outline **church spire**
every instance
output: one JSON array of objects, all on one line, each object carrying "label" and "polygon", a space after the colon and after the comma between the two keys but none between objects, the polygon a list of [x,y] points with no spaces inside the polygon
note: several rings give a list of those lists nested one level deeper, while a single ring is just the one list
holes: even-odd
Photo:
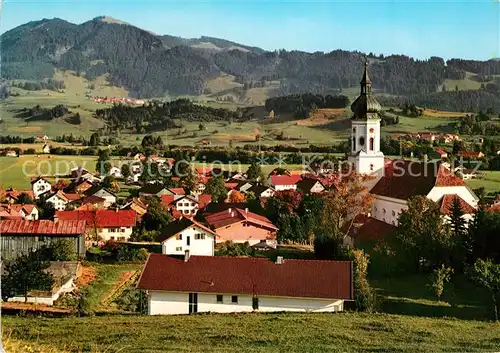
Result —
[{"label": "church spire", "polygon": [[361,88],[361,94],[371,94],[371,85],[372,83],[369,77],[368,72],[368,62],[366,59],[365,64],[364,72],[361,82],[360,80]]}]

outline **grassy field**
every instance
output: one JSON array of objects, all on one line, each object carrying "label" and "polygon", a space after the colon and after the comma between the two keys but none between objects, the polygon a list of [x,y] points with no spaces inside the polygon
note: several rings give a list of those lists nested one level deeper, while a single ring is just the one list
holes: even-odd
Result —
[{"label": "grassy field", "polygon": [[424,352],[497,351],[500,347],[500,324],[476,321],[466,321],[442,318],[422,318],[410,316],[378,314],[343,313],[333,314],[282,314],[197,315],[161,317],[117,316],[82,318],[58,318],[54,319],[3,317],[3,335],[10,340],[28,345],[32,352],[42,352],[36,347],[52,348],[54,352],[163,352],[167,351],[184,352],[356,352]]},{"label": "grassy field", "polygon": [[500,171],[479,171],[485,175],[485,177],[481,179],[472,179],[466,181],[468,185],[472,188],[477,188],[484,187],[486,192],[487,193],[496,192],[500,192]]}]

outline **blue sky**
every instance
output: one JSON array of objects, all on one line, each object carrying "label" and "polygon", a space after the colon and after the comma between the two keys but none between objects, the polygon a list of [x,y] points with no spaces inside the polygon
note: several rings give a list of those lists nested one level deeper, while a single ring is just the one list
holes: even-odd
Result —
[{"label": "blue sky", "polygon": [[1,33],[28,21],[58,17],[74,23],[80,23],[101,15],[111,16],[156,33],[187,37],[212,36],[261,47],[268,50],[281,49],[294,49],[308,51],[327,51],[341,49],[388,54],[404,54],[419,58],[438,56],[446,59],[456,57],[482,60],[500,56],[500,0],[408,1],[397,0],[381,1],[292,1],[229,1],[159,1],[102,0],[42,1],[3,0]]}]

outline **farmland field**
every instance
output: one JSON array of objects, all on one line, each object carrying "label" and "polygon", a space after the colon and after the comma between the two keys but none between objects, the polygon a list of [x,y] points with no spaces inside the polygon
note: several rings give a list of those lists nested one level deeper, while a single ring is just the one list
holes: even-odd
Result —
[{"label": "farmland field", "polygon": [[466,181],[468,185],[472,188],[477,188],[484,187],[486,193],[496,192],[500,192],[500,171],[480,171],[480,173],[485,174],[485,177],[481,179],[471,179]]},{"label": "farmland field", "polygon": [[442,318],[428,318],[400,315],[347,313],[328,313],[300,314],[296,313],[215,315],[209,314],[161,317],[129,316],[101,316],[82,318],[43,318],[3,317],[4,344],[30,347],[29,352],[162,352],[166,351],[185,352],[313,352],[424,352],[497,351],[500,347],[500,324]]}]

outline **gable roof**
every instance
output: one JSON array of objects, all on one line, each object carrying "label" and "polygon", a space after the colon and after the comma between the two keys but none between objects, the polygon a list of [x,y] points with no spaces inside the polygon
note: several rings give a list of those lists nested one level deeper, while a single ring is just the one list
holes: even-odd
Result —
[{"label": "gable roof", "polygon": [[99,228],[126,227],[133,227],[136,223],[136,213],[132,210],[121,210],[117,211],[111,210],[103,210],[99,209],[94,211],[56,211],[55,216],[58,220],[81,220],[85,221],[88,227],[94,227],[94,225]]},{"label": "gable roof", "polygon": [[461,208],[463,213],[466,214],[472,214],[476,212],[475,208],[473,207],[464,200],[459,196],[455,194],[446,194],[437,202],[441,204],[441,208],[440,209],[442,214],[449,215],[451,215],[451,211],[450,208],[452,205],[455,199],[458,199]]},{"label": "gable roof", "polygon": [[320,180],[311,178],[306,178],[308,179],[303,179],[298,182],[297,184],[297,188],[302,191],[305,192],[310,192],[310,191],[316,183],[318,183],[322,186],[324,187]]},{"label": "gable roof", "polygon": [[228,226],[237,223],[244,221],[250,222],[260,226],[274,230],[279,230],[270,220],[265,217],[252,212],[238,208],[234,208],[207,215],[205,217],[206,222],[213,228],[216,229]]},{"label": "gable roof", "polygon": [[15,199],[16,201],[21,194],[25,194],[31,198],[33,201],[34,199],[34,192],[31,190],[20,190],[13,189],[5,191],[5,195],[7,197],[9,197]]},{"label": "gable roof", "polygon": [[192,219],[184,217],[180,219],[169,224],[156,239],[158,241],[162,243],[168,239],[174,236],[188,228],[192,227],[192,226],[200,228],[205,231],[217,237],[218,236],[215,232]]},{"label": "gable roof", "polygon": [[172,194],[177,195],[185,195],[185,191],[184,188],[180,188],[181,187],[177,188],[168,188],[167,190],[171,192]]},{"label": "gable roof", "polygon": [[40,180],[42,180],[49,184],[52,184],[48,181],[43,176],[40,176],[36,177],[32,179],[31,180],[31,184],[33,184]]},{"label": "gable roof", "polygon": [[426,196],[434,187],[461,186],[466,186],[465,182],[454,174],[440,163],[420,163],[403,160],[395,160],[389,162],[386,166],[384,175],[371,190],[371,194],[405,200],[411,197],[419,195]]},{"label": "gable roof", "polygon": [[270,175],[271,183],[276,186],[279,185],[294,185],[298,183],[301,179],[301,175]]},{"label": "gable roof", "polygon": [[379,220],[371,217],[361,216],[363,217],[358,217],[360,224],[359,226],[353,226],[348,234],[356,241],[367,240],[377,240],[381,238],[385,235],[390,233],[394,231],[397,227],[388,223]]},{"label": "gable roof", "polygon": [[150,254],[136,288],[151,290],[189,292],[222,293],[295,297],[314,298],[325,298],[350,300],[354,299],[352,271],[352,263],[348,261],[329,261],[285,259],[282,264],[277,264],[266,258],[254,258],[211,256],[192,256],[186,261],[159,254]]},{"label": "gable roof", "polygon": [[116,195],[107,189],[100,185],[95,185],[84,191],[84,194],[88,196],[92,196],[98,192],[102,190],[106,191],[108,193],[116,198]]},{"label": "gable roof", "polygon": [[80,235],[84,233],[86,228],[85,221],[81,220],[65,220],[61,221],[39,220],[34,221],[22,220],[2,220],[0,223],[0,235],[8,235],[15,234],[22,235],[26,234],[39,235]]},{"label": "gable roof", "polygon": [[55,196],[65,201],[69,201],[70,200],[63,191],[59,190],[55,191],[50,191],[50,190],[40,195],[43,197],[47,200]]},{"label": "gable roof", "polygon": [[139,193],[150,194],[156,194],[161,191],[165,189],[166,191],[166,189],[163,184],[155,183],[150,183],[152,184],[147,184],[141,188],[139,189]]},{"label": "gable roof", "polygon": [[254,194],[254,195],[258,196],[267,190],[270,189],[273,191],[275,190],[271,187],[263,185],[254,185],[249,188],[245,190],[245,193],[253,192]]}]

